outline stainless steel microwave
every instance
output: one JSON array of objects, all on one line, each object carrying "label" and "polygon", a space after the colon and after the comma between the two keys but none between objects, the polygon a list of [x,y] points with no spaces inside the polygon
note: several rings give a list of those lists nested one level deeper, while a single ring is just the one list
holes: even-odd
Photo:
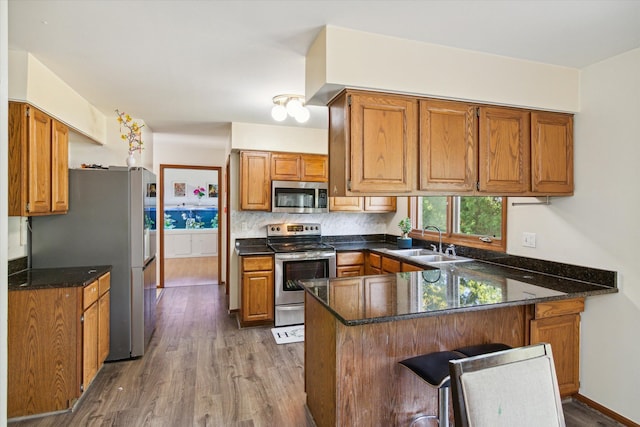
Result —
[{"label": "stainless steel microwave", "polygon": [[283,181],[272,181],[272,212],[303,213],[328,213],[328,183],[324,182]]}]

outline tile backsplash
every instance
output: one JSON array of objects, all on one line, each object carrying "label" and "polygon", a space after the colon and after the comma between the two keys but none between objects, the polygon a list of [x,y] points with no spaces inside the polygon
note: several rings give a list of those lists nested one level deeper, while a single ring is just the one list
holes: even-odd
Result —
[{"label": "tile backsplash", "polygon": [[322,234],[326,236],[369,234],[385,234],[390,214],[354,213],[308,214],[294,214],[263,212],[233,211],[231,217],[231,233],[236,238],[266,238],[266,228],[268,224],[289,222],[310,223],[320,223],[322,228]]}]

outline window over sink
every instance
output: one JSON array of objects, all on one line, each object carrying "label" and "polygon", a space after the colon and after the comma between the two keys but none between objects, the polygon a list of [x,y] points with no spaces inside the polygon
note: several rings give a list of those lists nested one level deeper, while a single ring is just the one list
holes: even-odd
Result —
[{"label": "window over sink", "polygon": [[[507,197],[480,196],[420,196],[409,198],[409,213],[413,226],[412,237],[422,238],[424,226],[436,226],[441,230],[443,243],[456,244],[479,248],[502,251],[506,250]],[[438,241],[438,233],[432,229],[424,230],[424,237],[434,241]]]}]

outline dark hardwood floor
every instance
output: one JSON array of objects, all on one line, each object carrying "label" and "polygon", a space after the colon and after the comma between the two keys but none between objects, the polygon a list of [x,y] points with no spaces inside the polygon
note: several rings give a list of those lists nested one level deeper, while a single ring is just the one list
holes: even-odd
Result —
[{"label": "dark hardwood floor", "polygon": [[[260,426],[311,427],[314,423],[306,418],[303,372],[304,368],[304,343],[276,345],[268,327],[239,329],[235,317],[226,313],[224,287],[216,285],[165,288],[159,301],[157,326],[147,354],[141,359],[105,364],[88,391],[73,412],[14,422],[10,426],[120,426],[124,427],[153,426],[163,427],[220,426],[255,427]],[[567,427],[621,426],[578,402],[564,403]]]}]

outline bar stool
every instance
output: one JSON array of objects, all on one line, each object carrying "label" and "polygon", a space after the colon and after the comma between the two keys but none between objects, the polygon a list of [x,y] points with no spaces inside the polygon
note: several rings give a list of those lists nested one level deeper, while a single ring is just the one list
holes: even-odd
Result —
[{"label": "bar stool", "polygon": [[435,415],[419,415],[413,419],[410,426],[412,426],[418,421],[424,419],[437,419],[440,427],[449,427],[449,389],[450,385],[449,368],[449,360],[466,358],[462,353],[452,351],[439,351],[417,356],[398,362],[408,368],[430,385],[438,389],[438,413]]},{"label": "bar stool", "polygon": [[503,343],[485,343],[487,344],[482,344],[463,347],[452,350],[455,352],[462,353],[464,356],[469,357],[501,351],[513,348]]}]

